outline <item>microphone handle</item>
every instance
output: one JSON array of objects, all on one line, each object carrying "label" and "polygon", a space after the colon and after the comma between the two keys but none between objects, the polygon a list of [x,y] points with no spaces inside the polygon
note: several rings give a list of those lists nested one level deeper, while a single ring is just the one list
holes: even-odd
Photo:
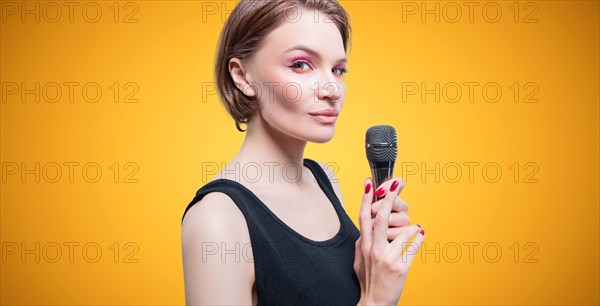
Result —
[{"label": "microphone handle", "polygon": [[373,183],[374,183],[373,190],[375,190],[384,182],[393,177],[393,173],[395,161],[379,161],[375,162],[369,161],[370,166],[372,175]]},{"label": "microphone handle", "polygon": [[[371,169],[374,186],[373,190],[377,190],[378,187],[384,182],[393,177],[393,173],[395,161],[385,161],[373,162],[369,161],[370,167]],[[374,195],[375,201],[376,201],[384,197],[378,197]],[[388,239],[388,243],[393,241]]]}]

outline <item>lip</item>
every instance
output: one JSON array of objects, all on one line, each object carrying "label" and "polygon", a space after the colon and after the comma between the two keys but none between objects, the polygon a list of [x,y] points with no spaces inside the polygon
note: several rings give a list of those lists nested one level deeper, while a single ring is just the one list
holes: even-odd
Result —
[{"label": "lip", "polygon": [[326,110],[322,110],[315,112],[308,113],[311,115],[316,116],[314,115],[321,116],[338,116],[338,112],[336,110],[332,109],[324,109]]},{"label": "lip", "polygon": [[309,113],[314,119],[322,123],[329,124],[335,123],[335,120],[336,122],[338,116],[338,112],[336,110],[330,109],[326,109],[328,110],[323,110]]}]

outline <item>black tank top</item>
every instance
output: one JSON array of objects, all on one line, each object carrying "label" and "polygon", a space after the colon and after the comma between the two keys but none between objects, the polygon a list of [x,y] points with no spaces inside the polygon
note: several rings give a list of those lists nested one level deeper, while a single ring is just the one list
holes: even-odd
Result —
[{"label": "black tank top", "polygon": [[315,241],[301,235],[283,222],[251,191],[238,182],[227,179],[216,179],[201,187],[185,210],[184,214],[208,193],[217,191],[227,194],[243,213],[248,226],[253,258],[247,258],[254,262],[257,297],[257,305],[356,305],[360,298],[360,285],[353,268],[355,243],[361,234],[346,213],[335,193],[327,175],[318,163],[305,157],[303,164],[311,170],[318,184],[334,207],[340,222],[340,229],[334,237],[324,241]]}]

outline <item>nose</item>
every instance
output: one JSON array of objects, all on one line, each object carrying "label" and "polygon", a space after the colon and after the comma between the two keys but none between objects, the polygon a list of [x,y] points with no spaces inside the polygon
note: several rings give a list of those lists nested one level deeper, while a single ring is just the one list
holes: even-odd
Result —
[{"label": "nose", "polygon": [[338,82],[339,79],[336,78],[331,71],[327,71],[322,73],[317,85],[318,87],[318,98],[320,101],[337,102],[340,100],[343,94],[342,87]]}]

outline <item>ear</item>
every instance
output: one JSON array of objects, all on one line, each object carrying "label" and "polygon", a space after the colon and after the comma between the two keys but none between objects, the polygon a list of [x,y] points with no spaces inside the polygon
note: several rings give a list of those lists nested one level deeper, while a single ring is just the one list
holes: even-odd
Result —
[{"label": "ear", "polygon": [[256,92],[252,86],[252,79],[248,72],[247,67],[241,59],[237,58],[232,58],[229,62],[228,68],[231,76],[237,88],[241,90],[247,97],[256,96]]}]

